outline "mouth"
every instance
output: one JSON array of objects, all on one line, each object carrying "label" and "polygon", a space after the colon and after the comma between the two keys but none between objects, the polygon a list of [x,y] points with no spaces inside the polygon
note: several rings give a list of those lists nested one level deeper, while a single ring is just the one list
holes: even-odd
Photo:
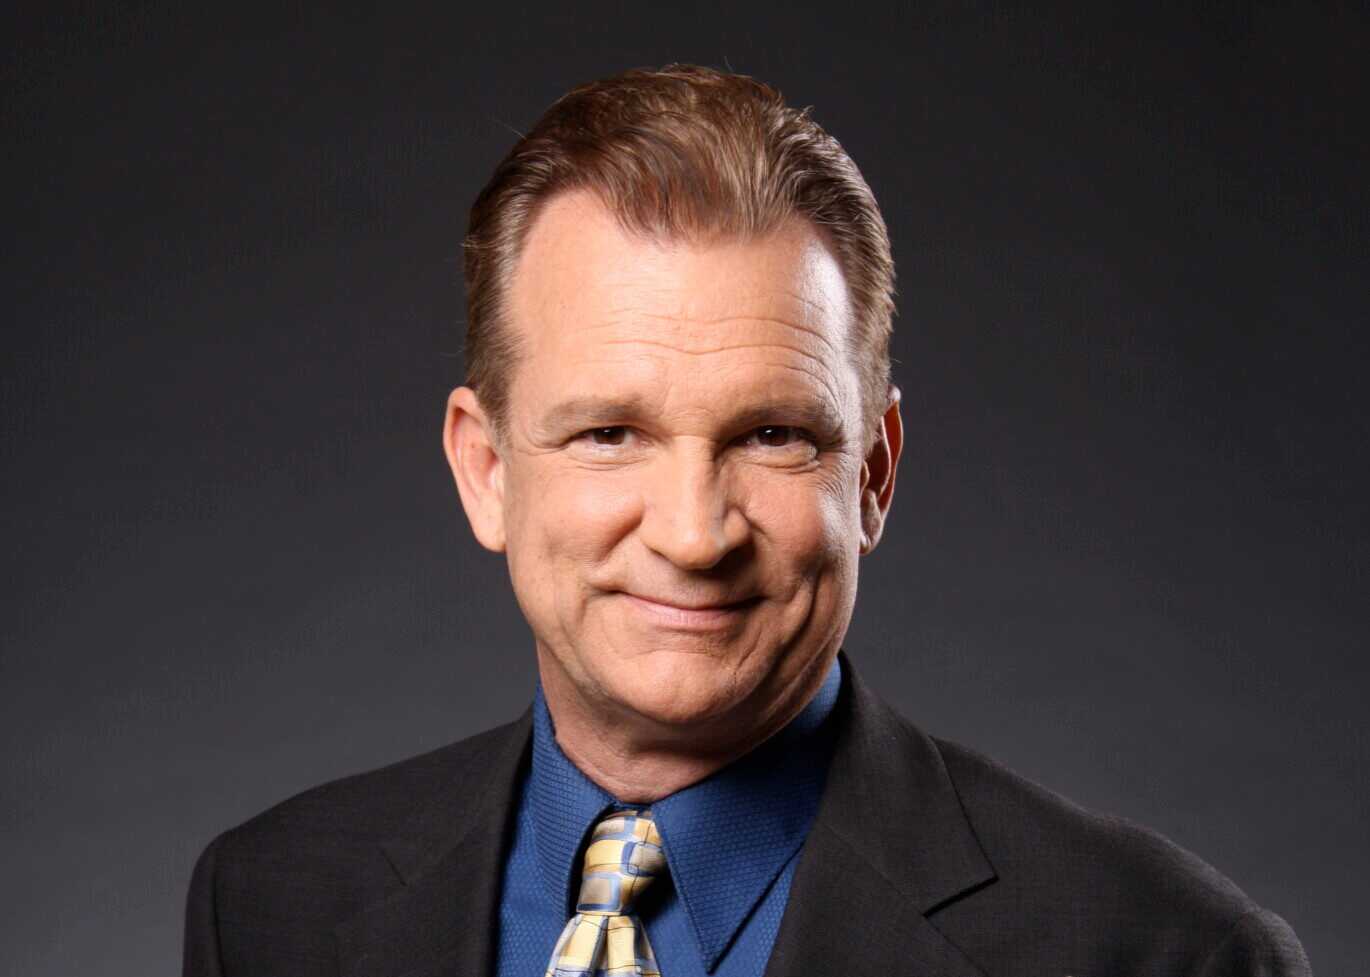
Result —
[{"label": "mouth", "polygon": [[752,608],[760,602],[761,597],[753,597],[734,602],[720,603],[692,603],[648,597],[624,591],[620,593],[634,610],[659,626],[675,630],[696,631],[717,630],[733,626]]}]

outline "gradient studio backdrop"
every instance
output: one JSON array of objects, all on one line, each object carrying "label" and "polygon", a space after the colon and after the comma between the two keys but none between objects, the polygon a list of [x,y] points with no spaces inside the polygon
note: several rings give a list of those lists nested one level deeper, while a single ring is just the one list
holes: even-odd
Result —
[{"label": "gradient studio backdrop", "polygon": [[462,378],[459,242],[470,201],[518,131],[569,85],[632,66],[695,60],[759,75],[814,111],[857,159],[885,208],[901,277],[895,349],[909,438],[888,536],[865,570],[849,651],[865,677],[926,729],[973,745],[1081,803],[1148,823],[1200,854],[1297,927],[1320,975],[1353,974],[1370,958],[1366,699],[1370,490],[1366,237],[1365,13],[1206,3],[1204,13],[1000,12],[982,4],[644,9],[637,4],[492,4],[355,15],[289,5],[261,14],[208,15],[188,4],[30,5],[2,14],[5,317],[0,502],[4,584],[0,611],[1,971],[5,975],[151,975],[177,972],[184,891],[194,857],[212,835],[302,788],[437,746],[515,716],[530,698],[534,660],[501,563],[471,540],[438,445],[445,393]]}]

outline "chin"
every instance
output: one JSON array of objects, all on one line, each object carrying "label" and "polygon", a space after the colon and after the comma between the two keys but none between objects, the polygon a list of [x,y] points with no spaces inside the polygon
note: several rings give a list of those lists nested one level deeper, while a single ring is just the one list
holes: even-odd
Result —
[{"label": "chin", "polygon": [[730,712],[749,697],[755,689],[737,672],[711,655],[665,652],[652,655],[630,672],[617,674],[617,681],[606,685],[605,691],[622,705],[651,721],[668,726],[695,726],[705,724]]}]

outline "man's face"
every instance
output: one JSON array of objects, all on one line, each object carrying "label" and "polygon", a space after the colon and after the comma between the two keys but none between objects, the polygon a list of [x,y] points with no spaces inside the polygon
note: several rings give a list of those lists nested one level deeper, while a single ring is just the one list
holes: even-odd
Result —
[{"label": "man's face", "polygon": [[826,672],[847,628],[856,592],[858,556],[863,547],[861,500],[865,479],[859,377],[848,350],[850,307],[842,271],[816,232],[799,219],[766,239],[694,246],[656,243],[625,233],[594,197],[568,193],[550,201],[531,229],[508,293],[510,320],[524,347],[510,384],[508,424],[490,478],[499,495],[497,547],[505,548],[514,589],[536,639],[544,685],[575,697],[580,707],[675,729],[794,710]]}]

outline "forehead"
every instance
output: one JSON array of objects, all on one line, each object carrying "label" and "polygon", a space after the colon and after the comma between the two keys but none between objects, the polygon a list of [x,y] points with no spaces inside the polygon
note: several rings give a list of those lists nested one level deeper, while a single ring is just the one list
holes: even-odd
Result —
[{"label": "forehead", "polygon": [[509,319],[524,351],[511,388],[511,407],[563,393],[603,393],[642,384],[701,392],[720,385],[728,395],[748,386],[779,387],[815,386],[840,409],[846,409],[854,379],[849,351],[850,303],[842,271],[820,235],[800,218],[761,238],[715,240],[702,243],[661,241],[626,232],[593,195],[575,192],[549,200],[529,232],[509,290]]}]

